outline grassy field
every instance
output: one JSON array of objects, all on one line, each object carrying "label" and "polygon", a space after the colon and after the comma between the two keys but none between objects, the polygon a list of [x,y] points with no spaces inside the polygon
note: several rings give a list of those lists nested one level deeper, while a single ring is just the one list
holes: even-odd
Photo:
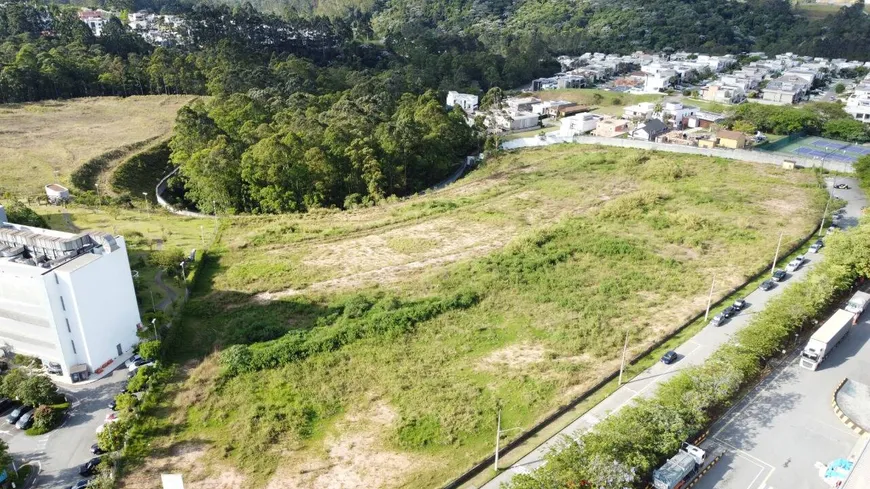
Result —
[{"label": "grassy field", "polygon": [[106,97],[0,105],[0,161],[4,161],[4,177],[0,187],[0,193],[11,193],[19,197],[42,195],[42,186],[57,181],[68,185],[71,172],[87,160],[110,150],[129,144],[168,134],[174,121],[177,110],[192,98],[188,96],[136,96],[127,98]]},{"label": "grassy field", "polygon": [[[155,473],[181,471],[194,487],[432,488],[451,478],[489,452],[499,406],[505,427],[527,427],[591,385],[616,366],[625,333],[638,352],[703,308],[712,275],[722,280],[720,295],[769,262],[781,230],[786,244],[798,240],[815,227],[826,198],[812,173],[684,155],[564,145],[503,155],[449,188],[423,197],[350,212],[323,212],[300,216],[236,217],[228,226],[183,321],[177,352],[187,375],[167,411],[168,435],[153,442],[155,456],[125,479],[123,488],[154,488]],[[247,350],[270,360],[253,371],[224,377],[215,349],[259,341]],[[261,343],[290,331],[290,337]]]},{"label": "grassy field", "polygon": [[[796,2],[794,6],[796,12],[810,19],[822,19],[839,11],[844,5],[834,5],[818,3],[812,3]],[[870,6],[865,6],[865,12],[870,13]]]}]

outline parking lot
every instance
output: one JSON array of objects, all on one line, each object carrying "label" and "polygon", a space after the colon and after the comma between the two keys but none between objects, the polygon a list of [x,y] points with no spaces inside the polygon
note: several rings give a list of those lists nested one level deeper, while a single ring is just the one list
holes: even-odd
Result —
[{"label": "parking lot", "polygon": [[96,440],[96,430],[104,421],[107,414],[111,412],[108,406],[116,394],[120,392],[127,377],[127,370],[122,367],[108,376],[93,383],[74,387],[63,387],[59,389],[70,398],[71,407],[66,418],[60,427],[46,434],[34,437],[29,436],[6,422],[5,418],[9,410],[2,413],[4,417],[0,423],[0,437],[9,444],[10,452],[18,463],[30,463],[40,468],[35,486],[41,489],[66,489],[79,480],[78,467],[93,457],[89,448]]}]

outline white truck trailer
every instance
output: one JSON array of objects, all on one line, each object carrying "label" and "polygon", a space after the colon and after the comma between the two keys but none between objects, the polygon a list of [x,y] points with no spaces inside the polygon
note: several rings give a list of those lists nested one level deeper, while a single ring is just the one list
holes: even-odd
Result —
[{"label": "white truck trailer", "polygon": [[845,309],[847,311],[851,313],[859,315],[863,313],[867,305],[870,300],[870,293],[860,291],[855,293],[849,301]]},{"label": "white truck trailer", "polygon": [[811,337],[808,343],[801,353],[800,366],[810,370],[816,370],[818,366],[849,332],[855,315],[848,311],[839,308]]}]

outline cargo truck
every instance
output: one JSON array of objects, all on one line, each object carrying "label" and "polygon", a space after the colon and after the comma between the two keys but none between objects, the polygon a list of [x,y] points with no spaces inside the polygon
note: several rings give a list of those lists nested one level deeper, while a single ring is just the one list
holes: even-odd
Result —
[{"label": "cargo truck", "polygon": [[657,489],[680,489],[687,486],[697,475],[704,466],[707,461],[707,452],[699,447],[687,443],[683,443],[681,450],[667,461],[663,466],[653,472],[653,486]]},{"label": "cargo truck", "polygon": [[847,311],[851,313],[859,315],[863,313],[867,305],[870,300],[870,293],[860,291],[855,293],[849,301],[845,309]]},{"label": "cargo truck", "polygon": [[800,363],[801,367],[812,370],[816,370],[818,366],[849,332],[855,315],[848,311],[839,308],[811,337],[806,346],[801,353]]}]

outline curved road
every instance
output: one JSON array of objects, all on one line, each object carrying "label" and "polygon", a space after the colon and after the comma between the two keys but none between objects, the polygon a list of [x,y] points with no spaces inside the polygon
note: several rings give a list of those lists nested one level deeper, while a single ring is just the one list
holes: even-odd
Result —
[{"label": "curved road", "polygon": [[[753,315],[763,308],[770,299],[779,295],[792,284],[803,279],[811,269],[824,259],[824,248],[820,254],[808,255],[810,261],[785,281],[769,292],[758,290],[752,292],[745,298],[750,306],[719,328],[707,327],[678,347],[679,360],[669,365],[657,363],[627,383],[571,424],[489,482],[483,485],[481,489],[497,489],[518,474],[528,473],[543,465],[545,455],[557,447],[565,435],[574,438],[591,428],[601,420],[625,406],[638,396],[648,397],[655,393],[658,384],[670,378],[675,373],[687,367],[701,364],[737,331],[748,325]],[[846,213],[841,222],[846,226],[856,225],[864,207],[868,205],[866,196],[857,187],[857,179],[839,177],[836,182],[849,184],[853,189],[842,191],[833,189],[833,181],[828,181],[829,192],[847,201]],[[831,392],[823,392],[818,395],[829,403]],[[739,489],[757,489],[754,487],[740,486]]]}]

